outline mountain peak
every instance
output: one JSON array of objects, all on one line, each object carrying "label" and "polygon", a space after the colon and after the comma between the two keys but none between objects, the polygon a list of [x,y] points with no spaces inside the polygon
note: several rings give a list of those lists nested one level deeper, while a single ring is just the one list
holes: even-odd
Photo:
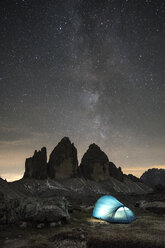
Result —
[{"label": "mountain peak", "polygon": [[82,158],[80,166],[80,172],[83,177],[94,180],[99,181],[107,180],[109,177],[109,160],[107,155],[101,150],[99,146],[93,143],[94,144],[91,144],[86,152]]},{"label": "mountain peak", "polygon": [[77,175],[78,166],[77,151],[77,150],[74,145],[70,140],[68,137],[64,137],[53,150],[50,156],[48,164],[48,176],[51,178],[64,179],[73,177]]},{"label": "mountain peak", "polygon": [[165,169],[161,169],[153,168],[151,169],[149,169],[145,172],[144,172],[140,178],[141,181],[147,185],[153,188],[161,187],[159,188],[165,188]]}]

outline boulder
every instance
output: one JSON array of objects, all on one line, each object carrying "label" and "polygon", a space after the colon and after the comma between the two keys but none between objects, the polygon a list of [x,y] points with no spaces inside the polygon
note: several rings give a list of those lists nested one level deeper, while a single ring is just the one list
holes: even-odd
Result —
[{"label": "boulder", "polygon": [[20,205],[18,200],[16,199],[11,199],[3,198],[5,199],[1,200],[0,205],[0,225],[5,224],[5,225],[8,224],[12,224],[17,223],[19,219],[18,214],[19,216]]},{"label": "boulder", "polygon": [[36,226],[38,227],[36,228],[41,229],[45,227],[45,224],[43,223],[41,223]]},{"label": "boulder", "polygon": [[24,198],[5,200],[1,201],[0,206],[0,224],[17,224],[21,222],[22,223],[39,224],[41,223],[48,224],[52,222],[66,221],[69,219],[68,208],[68,204],[67,200],[63,197],[46,198],[44,199],[32,198],[28,197],[30,198]]},{"label": "boulder", "polygon": [[20,228],[24,228],[23,229],[27,228],[27,222],[23,222],[20,224]]},{"label": "boulder", "polygon": [[85,178],[97,181],[103,181],[109,179],[109,161],[107,156],[100,148],[100,147],[95,144],[91,144],[88,149],[86,153],[84,155],[81,161],[80,168],[79,168],[81,176],[82,176]]},{"label": "boulder", "polygon": [[49,161],[48,164],[48,176],[52,179],[56,178],[57,179],[65,179],[74,177],[77,175],[78,167],[77,150],[74,145],[69,139],[68,137],[64,137],[58,144],[54,149],[50,155]]},{"label": "boulder", "polygon": [[48,178],[47,177],[47,155],[46,148],[44,147],[40,150],[42,151],[35,151],[33,157],[27,158],[25,162],[25,169],[24,178],[44,179]]},{"label": "boulder", "polygon": [[46,223],[57,222],[61,220],[65,220],[69,219],[68,208],[68,203],[64,197],[53,197],[55,198],[46,199],[39,199],[34,198],[33,201],[31,199],[27,199],[22,205],[21,208],[22,212],[20,217],[24,219],[23,220],[27,222],[38,223]]},{"label": "boulder", "polygon": [[137,202],[136,202],[135,206],[141,208],[145,210],[147,210],[151,212],[156,213],[160,215],[160,214],[164,215],[165,213],[165,202],[161,201],[148,201],[142,200]]}]

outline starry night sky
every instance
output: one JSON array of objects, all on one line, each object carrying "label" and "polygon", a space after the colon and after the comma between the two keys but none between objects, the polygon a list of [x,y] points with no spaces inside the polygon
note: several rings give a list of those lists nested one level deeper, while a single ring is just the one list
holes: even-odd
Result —
[{"label": "starry night sky", "polygon": [[78,149],[79,161],[90,144],[94,142],[100,146],[117,166],[121,166],[125,173],[132,173],[139,176],[147,169],[152,167],[165,168],[165,86],[164,82],[165,72],[165,1],[153,0],[47,0],[0,0],[0,175],[10,181],[19,178],[23,175],[25,158],[32,155],[35,149],[39,150],[42,146],[46,146],[49,154],[62,137],[68,136]]}]

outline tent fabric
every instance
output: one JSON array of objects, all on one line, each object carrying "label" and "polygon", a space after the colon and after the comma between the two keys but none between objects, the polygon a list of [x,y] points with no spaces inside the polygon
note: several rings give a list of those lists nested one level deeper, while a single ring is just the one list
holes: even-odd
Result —
[{"label": "tent fabric", "polygon": [[116,223],[129,223],[136,219],[135,215],[134,214],[130,209],[125,206],[114,197],[109,195],[107,195],[98,199],[98,200],[95,205],[93,212],[93,217],[95,218],[102,219],[109,222]]}]

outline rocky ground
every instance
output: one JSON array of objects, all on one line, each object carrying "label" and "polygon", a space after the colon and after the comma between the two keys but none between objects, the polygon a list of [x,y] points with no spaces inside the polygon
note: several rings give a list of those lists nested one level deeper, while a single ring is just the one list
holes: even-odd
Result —
[{"label": "rocky ground", "polygon": [[[165,201],[164,196],[151,194],[146,196],[126,195],[118,195],[118,199],[128,203],[127,205],[133,210],[137,218],[135,221],[130,224],[113,224],[92,218],[93,204],[85,205],[77,205],[74,203],[69,206],[70,220],[69,218],[65,224],[60,222],[50,226],[39,226],[31,227],[11,225],[1,227],[0,234],[0,247],[5,248],[51,248],[56,247],[63,248],[80,247],[78,248],[93,247],[103,247],[119,247],[153,248],[165,248],[165,212],[158,213],[160,208]],[[154,199],[156,200],[161,198],[160,204],[157,205],[157,211],[152,211],[153,208],[146,210],[144,202],[155,202]]]},{"label": "rocky ground", "polygon": [[[5,180],[0,179],[0,247],[5,248],[50,248],[57,247],[61,248],[80,247],[103,247],[131,247],[142,248],[144,247],[165,248],[165,192],[147,192],[148,188],[138,182],[131,182],[125,178],[125,182],[120,182],[113,178],[108,182],[100,182],[98,183],[93,181],[75,178],[66,180],[62,182],[50,180],[37,180],[25,179],[8,184]],[[94,205],[98,198],[105,194],[110,194],[114,196],[128,207],[133,210],[137,218],[132,224],[112,224],[91,218]]]}]

